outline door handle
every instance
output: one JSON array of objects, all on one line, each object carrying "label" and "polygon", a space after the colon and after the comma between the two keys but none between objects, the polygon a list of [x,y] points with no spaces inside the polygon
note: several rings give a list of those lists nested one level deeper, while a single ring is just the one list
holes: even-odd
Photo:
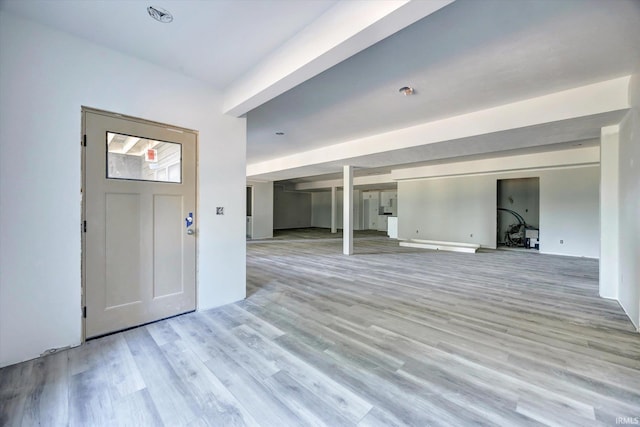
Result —
[{"label": "door handle", "polygon": [[194,235],[194,230],[191,228],[190,228],[193,224],[193,213],[191,212],[190,211],[188,215],[185,219],[185,225],[187,229],[187,235]]}]

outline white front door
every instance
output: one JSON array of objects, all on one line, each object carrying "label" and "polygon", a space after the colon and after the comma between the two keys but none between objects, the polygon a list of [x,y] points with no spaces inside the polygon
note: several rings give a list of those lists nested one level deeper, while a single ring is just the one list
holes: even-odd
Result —
[{"label": "white front door", "polygon": [[195,306],[196,244],[196,170],[197,136],[195,132],[94,110],[83,109],[83,124],[86,143],[84,165],[84,214],[85,224],[83,260],[85,303],[86,310],[85,337],[90,338],[194,310]]}]

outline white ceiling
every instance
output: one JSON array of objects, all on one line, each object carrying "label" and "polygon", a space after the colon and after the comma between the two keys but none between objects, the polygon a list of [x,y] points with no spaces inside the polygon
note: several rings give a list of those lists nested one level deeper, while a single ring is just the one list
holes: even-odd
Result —
[{"label": "white ceiling", "polygon": [[[566,0],[544,1],[459,0],[248,113],[248,162],[253,163],[289,155],[304,149],[310,149],[491,107],[630,74],[640,62],[640,1]],[[408,97],[400,95],[397,90],[404,85],[413,86],[418,94]],[[283,137],[275,136],[276,131],[286,132]]]},{"label": "white ceiling", "polygon": [[[338,0],[161,0],[155,1],[119,0],[2,0],[2,8],[18,15],[62,30],[82,38],[209,83],[219,90],[223,90],[246,73],[259,62],[333,6]],[[163,8],[173,13],[174,21],[169,24],[158,23],[149,17],[146,8],[151,5]]]},{"label": "white ceiling", "polygon": [[[631,74],[640,61],[640,0],[455,0],[380,0],[354,1],[320,0],[167,0],[152,1],[70,0],[0,0],[1,9],[201,80],[227,95],[237,88],[245,89],[266,71],[298,61],[293,71],[276,70],[274,80],[248,89],[252,102],[234,101],[228,110],[238,114],[247,112],[247,164],[258,163],[304,151],[513,102]],[[570,146],[572,141],[597,138],[601,126],[618,122],[622,114],[614,112],[579,119],[559,121],[537,126],[348,159],[349,163],[378,173],[400,165],[408,166],[464,156],[496,156],[516,150],[552,150]],[[338,172],[343,162],[323,162],[320,157],[316,164],[294,169],[283,169],[261,177],[265,179],[290,179]],[[175,22],[163,25],[149,18],[145,9],[150,4],[170,10]],[[404,97],[398,93],[399,86],[415,86],[416,96]],[[300,58],[300,48],[312,52],[316,59]],[[338,41],[329,38],[350,25],[354,32],[343,31]],[[328,49],[317,50],[324,36]],[[298,51],[286,50],[297,42]]]}]

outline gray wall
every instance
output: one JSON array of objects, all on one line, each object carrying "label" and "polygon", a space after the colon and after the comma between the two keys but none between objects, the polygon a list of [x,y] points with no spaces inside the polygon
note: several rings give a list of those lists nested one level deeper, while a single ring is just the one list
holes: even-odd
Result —
[{"label": "gray wall", "polygon": [[496,247],[496,176],[480,176],[472,178],[462,177],[398,182],[398,213],[399,239],[416,238],[445,241],[478,243],[487,247]]},{"label": "gray wall", "polygon": [[540,187],[540,248],[542,252],[556,254],[599,258],[599,167],[565,169],[545,172],[541,174]]},{"label": "gray wall", "polygon": [[311,194],[306,192],[286,191],[281,185],[274,185],[273,226],[274,229],[286,229],[311,227]]},{"label": "gray wall", "polygon": [[[331,228],[331,190],[315,192],[311,193],[312,206],[311,223],[311,227],[327,228]],[[358,230],[367,229],[363,225],[363,193],[359,190],[354,190],[353,196],[354,202],[354,208],[353,212],[354,218],[354,230]],[[343,228],[343,200],[344,194],[342,190],[337,190],[337,200],[336,207],[337,211],[336,222],[339,229]]]},{"label": "gray wall", "polygon": [[619,252],[620,256],[618,297],[621,305],[635,324],[636,328],[640,329],[640,195],[640,74],[636,74],[633,78],[630,90],[634,106],[623,121],[620,128],[619,165],[619,192],[620,196],[619,225]]},{"label": "gray wall", "polygon": [[[326,228],[331,228],[331,191],[323,191],[321,192],[315,192],[311,193],[312,201],[312,209],[311,224],[313,227]],[[342,217],[342,211],[338,211],[337,213],[340,218]]]},{"label": "gray wall", "polygon": [[252,239],[260,239],[273,237],[274,213],[274,187],[273,182],[249,182],[248,185],[252,187],[253,206],[252,219]]},{"label": "gray wall", "polygon": [[477,243],[484,247],[496,248],[496,219],[497,179],[540,177],[540,252],[598,258],[599,254],[599,166],[577,168],[549,170],[530,173],[525,172],[407,181],[401,181],[398,185],[398,207],[399,239],[417,238],[459,242]]}]

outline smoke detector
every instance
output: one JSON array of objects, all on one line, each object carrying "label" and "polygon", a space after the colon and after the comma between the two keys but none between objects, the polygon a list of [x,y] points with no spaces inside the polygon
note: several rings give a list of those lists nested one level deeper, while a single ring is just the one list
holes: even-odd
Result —
[{"label": "smoke detector", "polygon": [[159,7],[149,6],[147,9],[149,15],[154,19],[160,22],[165,23],[169,23],[173,21],[173,15],[168,11]]}]

